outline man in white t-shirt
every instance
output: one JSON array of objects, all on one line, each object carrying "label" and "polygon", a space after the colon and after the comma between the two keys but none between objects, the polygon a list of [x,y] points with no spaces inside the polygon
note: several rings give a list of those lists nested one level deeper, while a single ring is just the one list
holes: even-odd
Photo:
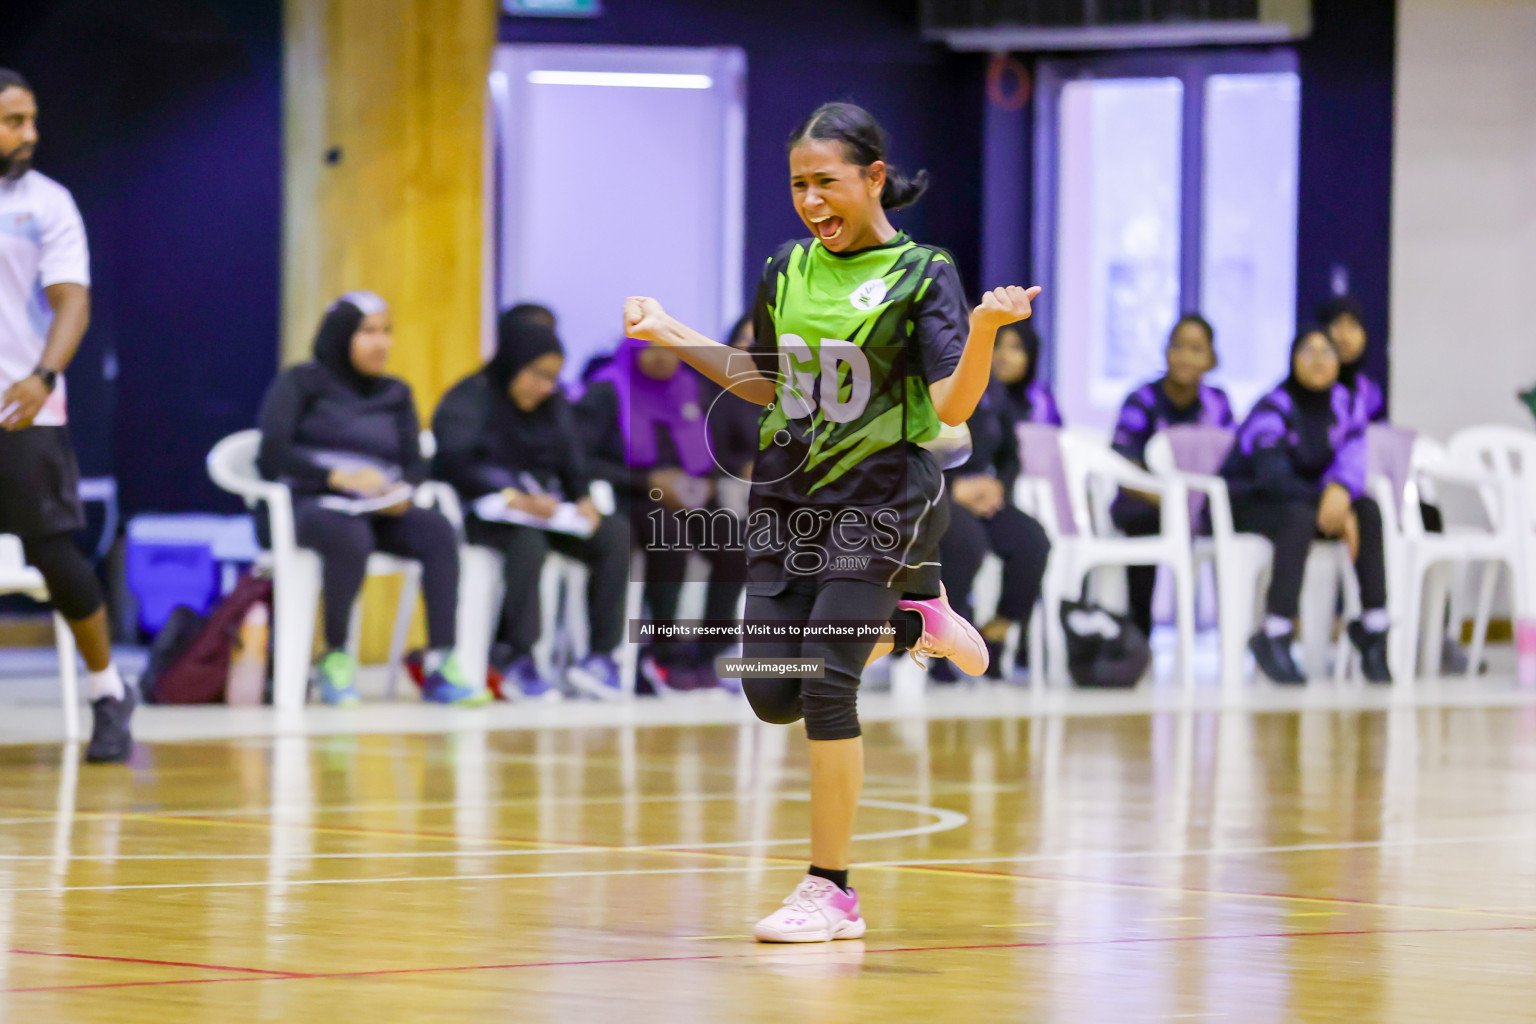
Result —
[{"label": "man in white t-shirt", "polygon": [[82,219],[68,190],[30,167],[37,141],[37,107],[32,89],[18,73],[0,67],[0,533],[20,536],[28,562],[44,575],[52,603],[69,623],[86,665],[94,722],[86,759],[95,762],[126,762],[132,748],[130,721],[137,698],[113,664],[104,596],[98,580],[71,535],[85,523],[78,493],[78,467],[69,437],[63,373],[77,351],[89,321],[89,256]]}]

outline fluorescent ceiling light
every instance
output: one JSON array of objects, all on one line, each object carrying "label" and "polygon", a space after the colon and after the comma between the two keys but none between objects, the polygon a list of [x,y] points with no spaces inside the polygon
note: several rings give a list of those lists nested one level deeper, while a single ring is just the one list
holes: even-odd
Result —
[{"label": "fluorescent ceiling light", "polygon": [[615,87],[660,88],[703,90],[712,88],[713,82],[711,76],[699,74],[685,74],[542,70],[530,72],[527,77],[529,83],[539,85],[594,86]]}]

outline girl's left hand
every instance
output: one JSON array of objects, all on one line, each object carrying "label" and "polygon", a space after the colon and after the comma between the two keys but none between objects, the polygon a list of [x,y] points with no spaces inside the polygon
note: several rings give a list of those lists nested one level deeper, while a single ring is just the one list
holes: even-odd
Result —
[{"label": "girl's left hand", "polygon": [[970,316],[973,327],[986,327],[995,330],[1009,324],[1029,318],[1032,312],[1031,301],[1043,290],[1038,285],[1027,289],[1020,286],[1007,286],[993,289],[984,294],[981,302],[972,312]]}]

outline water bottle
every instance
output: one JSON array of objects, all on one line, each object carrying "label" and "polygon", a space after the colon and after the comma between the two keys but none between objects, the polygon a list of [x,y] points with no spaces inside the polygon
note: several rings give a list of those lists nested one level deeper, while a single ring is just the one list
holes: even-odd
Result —
[{"label": "water bottle", "polygon": [[270,614],[265,601],[258,601],[250,607],[237,630],[226,687],[226,704],[233,706],[257,706],[263,703],[266,684],[269,623]]}]

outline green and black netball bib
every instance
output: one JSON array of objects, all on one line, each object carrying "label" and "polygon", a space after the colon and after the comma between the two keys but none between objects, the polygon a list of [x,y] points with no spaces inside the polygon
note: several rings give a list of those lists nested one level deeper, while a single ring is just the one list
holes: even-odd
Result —
[{"label": "green and black netball bib", "polygon": [[941,426],[928,393],[928,383],[948,377],[958,362],[969,327],[964,297],[952,258],[942,250],[916,244],[900,233],[887,244],[849,254],[834,254],[812,239],[787,243],[770,259],[761,282],[754,316],[754,353],[759,371],[778,382],[778,397],[760,419],[760,452],[752,474],[754,492],[780,499],[825,504],[871,505],[900,500],[909,457],[928,457],[913,445],[935,438]]}]

